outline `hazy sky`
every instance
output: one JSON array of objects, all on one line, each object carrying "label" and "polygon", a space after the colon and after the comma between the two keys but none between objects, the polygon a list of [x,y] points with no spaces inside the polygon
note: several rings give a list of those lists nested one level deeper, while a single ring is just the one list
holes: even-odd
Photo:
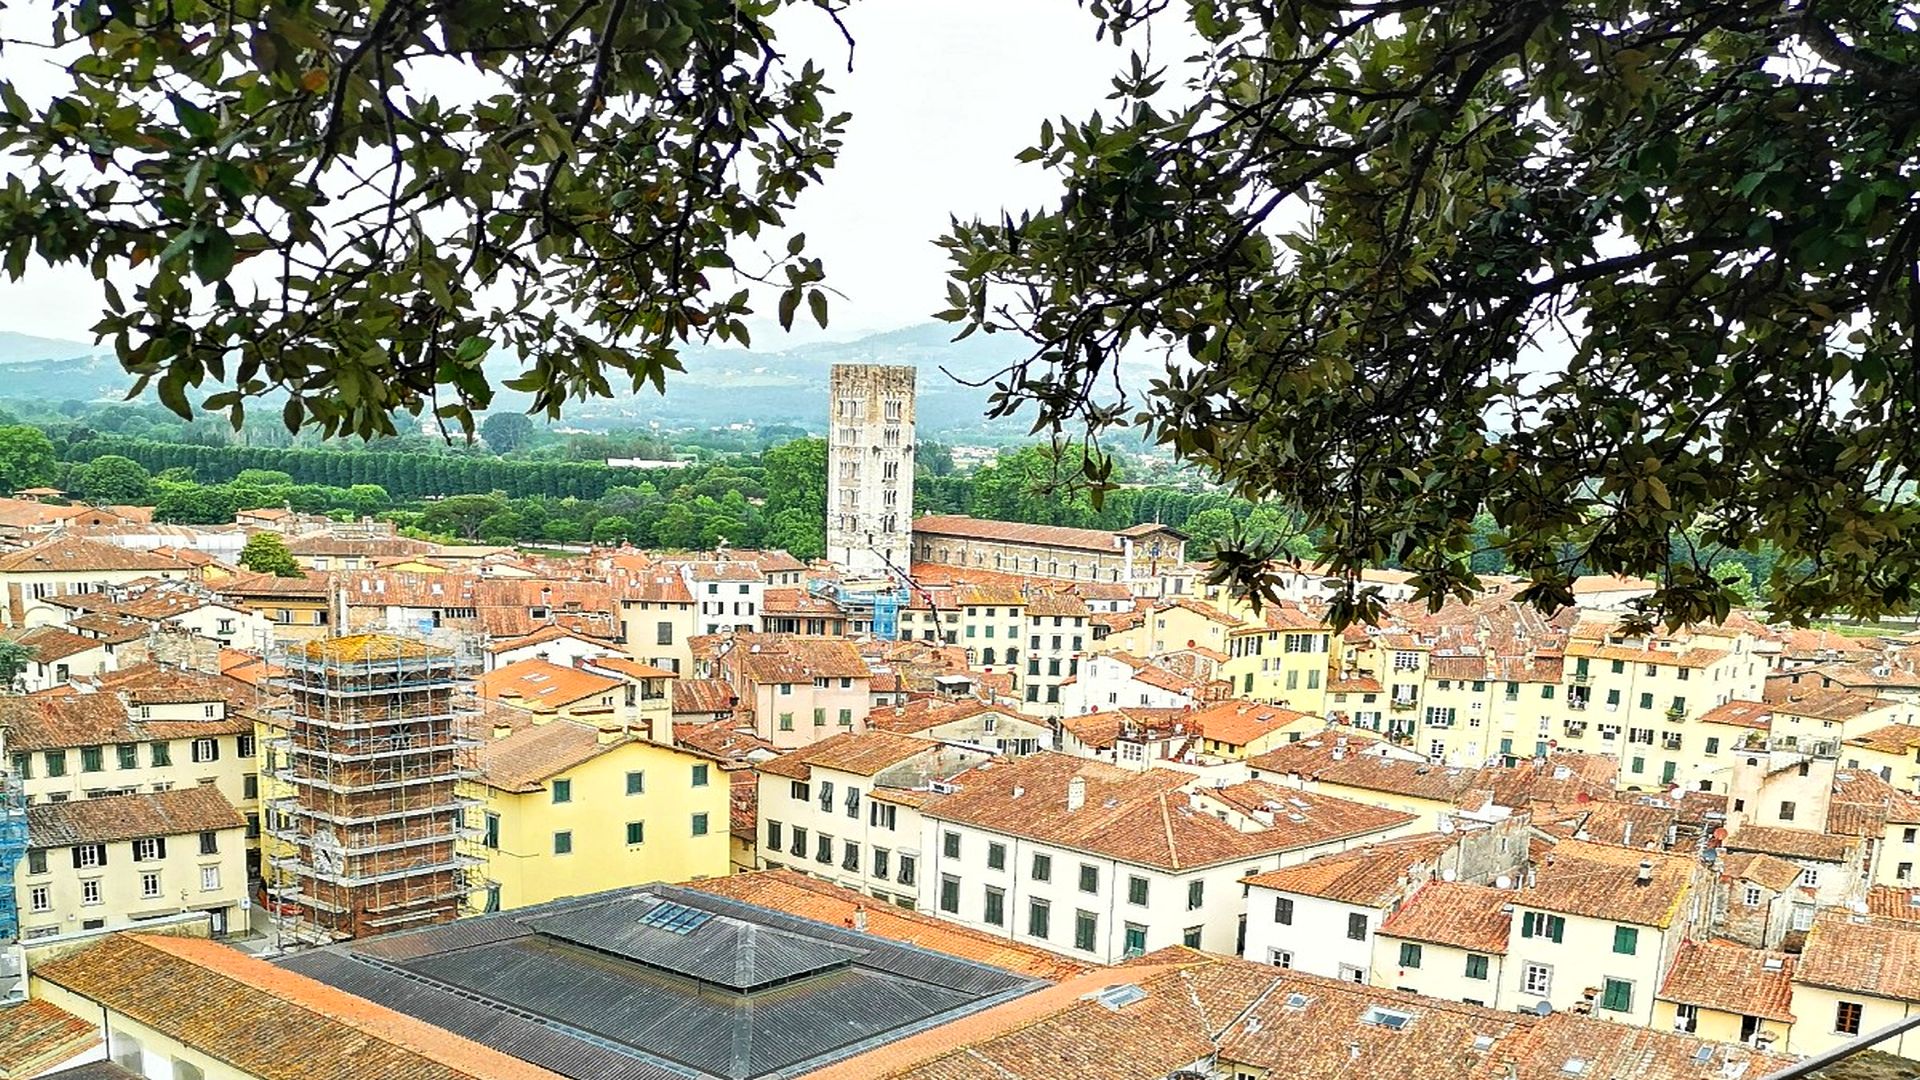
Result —
[{"label": "hazy sky", "polygon": [[[831,73],[838,107],[854,114],[840,164],[826,175],[826,184],[802,197],[795,219],[846,299],[837,302],[827,336],[841,338],[922,321],[942,304],[944,262],[931,241],[944,231],[949,212],[967,216],[1038,204],[1056,189],[1045,172],[1013,162],[1013,154],[1033,141],[1041,117],[1062,114],[1081,116],[1100,105],[1125,54],[1093,39],[1094,20],[1070,0],[861,0],[846,17],[858,40],[852,73],[845,72],[845,47],[827,20],[801,8],[783,18],[781,47],[792,56],[816,55]],[[84,270],[34,268],[21,283],[0,282],[0,329],[90,341],[89,327],[99,316],[100,292]],[[11,36],[44,36],[24,7],[0,16],[0,30]],[[26,70],[26,57],[8,50],[9,75],[29,85],[48,82]],[[754,327],[757,348],[778,349],[789,341],[770,329],[771,318]]]}]

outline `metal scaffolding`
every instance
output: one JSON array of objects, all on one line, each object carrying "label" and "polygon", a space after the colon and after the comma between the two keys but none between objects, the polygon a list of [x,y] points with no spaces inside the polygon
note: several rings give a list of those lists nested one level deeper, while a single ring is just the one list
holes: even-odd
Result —
[{"label": "metal scaffolding", "polygon": [[267,855],[262,870],[270,907],[284,941],[333,941],[453,920],[469,897],[487,888],[469,809],[479,802],[463,790],[476,777],[477,711],[472,680],[479,667],[477,649],[444,647],[390,634],[358,634],[282,646],[270,655],[272,700],[266,710],[278,732],[266,741],[263,774],[273,789],[266,802]]},{"label": "metal scaffolding", "polygon": [[10,771],[0,772],[0,942],[11,942],[19,938],[19,919],[14,877],[19,862],[24,858],[28,845],[28,830],[25,799],[20,779]]}]

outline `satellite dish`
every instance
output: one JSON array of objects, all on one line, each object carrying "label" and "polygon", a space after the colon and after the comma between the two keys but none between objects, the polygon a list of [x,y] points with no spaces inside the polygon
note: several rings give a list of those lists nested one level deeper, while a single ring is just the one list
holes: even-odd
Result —
[{"label": "satellite dish", "polygon": [[1495,880],[1495,887],[1502,890],[1509,890],[1513,888],[1513,882],[1511,877],[1506,875],[1500,875]]},{"label": "satellite dish", "polygon": [[1438,824],[1438,831],[1443,834],[1450,834],[1454,832],[1456,827],[1452,820],[1448,818],[1442,818]]},{"label": "satellite dish", "polygon": [[1457,874],[1455,870],[1451,868],[1446,868],[1441,871],[1441,881],[1450,883],[1457,880]]},{"label": "satellite dish", "polygon": [[1550,1015],[1553,1011],[1553,1007],[1549,1001],[1543,999],[1539,1001],[1533,1006],[1532,1011],[1537,1015],[1543,1017]]}]

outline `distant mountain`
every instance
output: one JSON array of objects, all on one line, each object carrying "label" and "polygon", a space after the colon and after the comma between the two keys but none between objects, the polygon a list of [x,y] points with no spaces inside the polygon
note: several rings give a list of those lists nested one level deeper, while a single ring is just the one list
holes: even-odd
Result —
[{"label": "distant mountain", "polygon": [[[824,432],[828,408],[826,392],[831,366],[841,363],[901,364],[917,367],[919,429],[932,438],[996,440],[1025,437],[1026,425],[1016,422],[983,420],[992,377],[1025,354],[1028,344],[1018,338],[977,334],[962,342],[951,342],[953,327],[932,322],[839,342],[811,343],[773,352],[691,346],[681,353],[687,373],[669,378],[664,396],[648,388],[611,399],[568,403],[563,424],[594,429],[660,424],[670,427],[710,427],[742,422],[793,425]],[[84,343],[0,333],[0,400],[119,400],[132,382],[110,352]],[[493,411],[524,410],[532,399],[525,393],[499,389]],[[517,363],[501,357],[486,364],[496,386],[519,373]],[[278,408],[271,395],[253,414],[272,415]]]},{"label": "distant mountain", "polygon": [[11,332],[0,331],[0,364],[5,364],[68,359],[90,355],[100,351],[110,352],[110,349],[102,350],[86,342],[47,338]]}]

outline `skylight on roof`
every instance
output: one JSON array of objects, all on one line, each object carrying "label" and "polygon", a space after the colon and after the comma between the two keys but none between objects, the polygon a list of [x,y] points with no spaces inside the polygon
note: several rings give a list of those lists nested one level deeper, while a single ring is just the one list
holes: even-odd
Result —
[{"label": "skylight on roof", "polygon": [[1588,1064],[1586,1059],[1576,1058],[1568,1058],[1563,1065],[1562,1072],[1568,1075],[1578,1076],[1586,1071]]},{"label": "skylight on roof", "polygon": [[1144,999],[1148,994],[1136,984],[1120,984],[1107,987],[1092,995],[1094,999],[1107,1008],[1115,1011]]},{"label": "skylight on roof", "polygon": [[1769,971],[1778,971],[1783,970],[1784,964],[1783,959],[1776,957],[1768,957],[1763,960],[1763,969]]},{"label": "skylight on roof", "polygon": [[1482,1034],[1475,1037],[1473,1043],[1473,1050],[1480,1052],[1484,1052],[1492,1048],[1496,1041],[1494,1036]]},{"label": "skylight on roof", "polygon": [[664,902],[657,905],[641,916],[637,921],[642,925],[654,927],[684,936],[713,918],[711,913],[672,902]]},{"label": "skylight on roof", "polygon": [[1360,1018],[1363,1023],[1384,1027],[1396,1031],[1403,1029],[1413,1020],[1413,1014],[1376,1005],[1367,1007]]},{"label": "skylight on roof", "polygon": [[1710,1045],[1699,1047],[1693,1056],[1693,1063],[1697,1065],[1703,1065],[1710,1061],[1713,1054],[1713,1049]]},{"label": "skylight on roof", "polygon": [[1311,999],[1307,995],[1297,992],[1288,993],[1284,1003],[1285,1008],[1291,1010],[1302,1010],[1309,1004]]}]

